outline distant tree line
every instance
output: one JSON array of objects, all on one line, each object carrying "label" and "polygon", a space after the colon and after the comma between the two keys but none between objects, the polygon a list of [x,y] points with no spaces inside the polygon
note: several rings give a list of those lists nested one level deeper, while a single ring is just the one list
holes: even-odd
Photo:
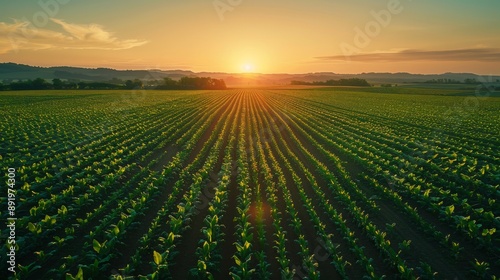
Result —
[{"label": "distant tree line", "polygon": [[[393,84],[392,84],[386,83],[388,84],[382,84],[379,86],[384,87],[393,87],[393,86]],[[397,84],[394,85],[395,86],[397,86]]]},{"label": "distant tree line", "polygon": [[478,81],[474,78],[468,78],[463,81],[464,82],[452,79],[435,79],[429,80],[423,83],[434,84],[456,84],[477,85],[482,85],[478,90],[500,91],[500,86],[498,86],[498,83],[500,83],[500,79],[495,80],[497,84],[493,83],[495,82],[491,82],[483,83]]},{"label": "distant tree line", "polygon": [[[426,81],[425,82],[425,83],[440,84],[458,84],[462,83],[461,81],[453,79],[441,78],[437,79],[433,79]],[[469,83],[470,84],[475,82],[475,79],[466,79],[467,83]]]},{"label": "distant tree line", "polygon": [[124,81],[116,78],[106,82],[88,82],[69,80],[53,79],[51,83],[46,80],[41,78],[37,78],[33,80],[19,81],[12,81],[5,83],[0,83],[0,90],[55,90],[78,89],[82,90],[87,89],[91,90],[122,89],[140,89],[144,88],[151,89],[176,89],[180,90],[187,89],[226,89],[226,83],[221,79],[214,79],[207,77],[183,77],[177,81],[170,78],[165,78],[159,81],[148,81],[146,84],[142,81],[138,79]]},{"label": "distant tree line", "polygon": [[[478,81],[474,78],[468,78],[463,81],[463,82],[458,80],[452,79],[441,78],[439,79],[432,79],[425,82],[424,83],[443,84],[480,84],[482,83]],[[498,79],[497,82],[499,82]]]},{"label": "distant tree line", "polygon": [[121,83],[105,82],[93,82],[71,81],[64,81],[57,78],[52,80],[52,84],[44,79],[40,78],[33,79],[35,80],[18,81],[7,83],[6,84],[0,83],[0,90],[49,90],[53,89],[56,90],[79,89],[94,89],[98,90],[109,89],[127,89],[142,88],[142,81],[136,79],[135,81],[129,80]]},{"label": "distant tree line", "polygon": [[365,79],[355,78],[350,78],[348,79],[332,80],[322,81],[307,82],[303,81],[293,81],[292,80],[291,85],[314,85],[335,86],[371,86]]},{"label": "distant tree line", "polygon": [[44,89],[48,89],[52,88],[53,85],[49,83],[45,80],[40,78],[38,78],[34,80],[21,81],[15,82],[11,82],[8,84],[0,84],[0,89],[5,90],[27,90]]},{"label": "distant tree line", "polygon": [[224,80],[220,79],[215,79],[207,77],[183,77],[177,81],[167,77],[163,79],[162,83],[156,86],[156,89],[225,89],[227,88]]}]

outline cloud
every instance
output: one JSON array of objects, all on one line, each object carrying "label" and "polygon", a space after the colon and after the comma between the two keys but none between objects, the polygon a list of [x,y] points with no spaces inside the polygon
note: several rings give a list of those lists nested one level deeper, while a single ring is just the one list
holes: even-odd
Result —
[{"label": "cloud", "polygon": [[327,61],[345,61],[347,60],[365,62],[391,62],[414,61],[468,61],[491,62],[500,62],[500,49],[494,48],[472,48],[470,49],[442,50],[431,51],[425,50],[403,50],[395,52],[383,52],[356,54],[348,56],[340,55],[316,57],[316,59]]},{"label": "cloud", "polygon": [[86,49],[109,50],[117,50],[128,49],[146,44],[147,41],[131,39],[132,40],[121,40],[117,38],[111,33],[105,30],[102,26],[95,24],[72,24],[59,19],[52,18],[51,21],[57,25],[62,30],[56,31],[45,28],[39,28],[35,27],[26,21],[15,21],[11,23],[0,22],[0,54],[14,51],[25,50],[58,49]]}]

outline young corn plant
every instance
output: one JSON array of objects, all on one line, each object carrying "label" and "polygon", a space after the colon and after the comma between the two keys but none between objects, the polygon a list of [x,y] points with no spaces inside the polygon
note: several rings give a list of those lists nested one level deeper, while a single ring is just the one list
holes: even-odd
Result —
[{"label": "young corn plant", "polygon": [[490,265],[488,262],[484,261],[480,261],[476,259],[475,258],[475,262],[471,263],[474,269],[470,271],[477,276],[483,279],[486,279],[487,274],[490,269]]}]

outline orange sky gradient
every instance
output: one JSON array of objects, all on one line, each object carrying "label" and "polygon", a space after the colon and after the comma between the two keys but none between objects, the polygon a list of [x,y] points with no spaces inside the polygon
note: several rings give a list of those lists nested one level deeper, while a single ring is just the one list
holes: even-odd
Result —
[{"label": "orange sky gradient", "polygon": [[43,1],[11,1],[2,4],[0,15],[0,61],[42,66],[106,67],[120,69],[181,69],[195,71],[281,73],[333,72],[340,73],[383,72],[438,73],[451,72],[471,72],[479,74],[500,74],[500,1],[482,1],[450,0],[432,1],[388,0],[328,1],[324,0],[294,1],[232,0],[150,1],[47,0]]}]

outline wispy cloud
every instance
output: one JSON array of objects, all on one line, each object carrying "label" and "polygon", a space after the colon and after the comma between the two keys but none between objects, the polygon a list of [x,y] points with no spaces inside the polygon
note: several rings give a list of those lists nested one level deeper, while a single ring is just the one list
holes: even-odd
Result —
[{"label": "wispy cloud", "polygon": [[95,24],[78,24],[68,23],[59,19],[52,18],[51,21],[63,30],[57,31],[46,28],[37,28],[25,21],[15,21],[11,23],[0,22],[0,54],[13,51],[26,50],[57,49],[87,49],[110,50],[117,50],[128,49],[146,44],[147,41],[134,39],[124,40],[117,38],[110,32],[105,30],[102,26]]},{"label": "wispy cloud", "polygon": [[413,61],[469,61],[492,62],[500,62],[500,49],[494,48],[473,48],[469,49],[441,50],[432,51],[426,50],[403,50],[395,52],[385,52],[365,53],[361,53],[348,56],[340,55],[316,57],[316,59],[327,61],[343,61],[347,60],[365,62],[390,62]]}]

